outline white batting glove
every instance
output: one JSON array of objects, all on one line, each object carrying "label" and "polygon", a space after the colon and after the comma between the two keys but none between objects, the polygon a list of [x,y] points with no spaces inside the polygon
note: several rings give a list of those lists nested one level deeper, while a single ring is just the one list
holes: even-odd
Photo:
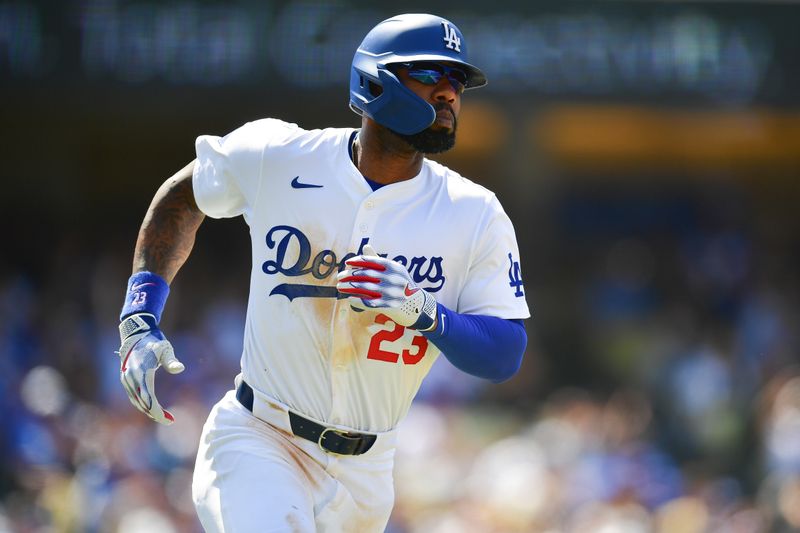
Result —
[{"label": "white batting glove", "polygon": [[186,368],[175,356],[173,348],[158,327],[155,318],[152,314],[141,313],[126,317],[119,325],[121,344],[119,355],[121,360],[120,380],[134,406],[156,422],[167,425],[174,423],[174,417],[170,412],[162,408],[155,395],[154,380],[156,370],[162,365],[171,374],[178,374]]},{"label": "white batting glove", "polygon": [[384,314],[397,324],[409,328],[424,331],[432,329],[436,324],[436,315],[437,303],[433,295],[417,286],[406,268],[401,263],[378,256],[372,246],[368,244],[363,249],[364,253],[345,262],[348,267],[337,275],[337,290],[341,293],[348,295],[351,305],[357,309],[371,308]]}]

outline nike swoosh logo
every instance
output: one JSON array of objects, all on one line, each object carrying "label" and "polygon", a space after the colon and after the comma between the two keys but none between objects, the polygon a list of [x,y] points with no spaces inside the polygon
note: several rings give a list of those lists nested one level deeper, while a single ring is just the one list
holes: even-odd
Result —
[{"label": "nike swoosh logo", "polygon": [[419,289],[418,287],[413,289],[409,289],[409,287],[407,284],[404,290],[404,293],[406,297],[409,297],[416,293]]},{"label": "nike swoosh logo", "polygon": [[306,183],[301,183],[299,180],[299,176],[296,176],[291,182],[291,186],[296,189],[309,188],[322,188],[323,185],[312,184]]},{"label": "nike swoosh logo", "polygon": [[148,286],[156,286],[156,284],[151,282],[147,282],[140,284],[136,285],[132,285],[130,290],[133,291],[137,291],[142,288]]}]

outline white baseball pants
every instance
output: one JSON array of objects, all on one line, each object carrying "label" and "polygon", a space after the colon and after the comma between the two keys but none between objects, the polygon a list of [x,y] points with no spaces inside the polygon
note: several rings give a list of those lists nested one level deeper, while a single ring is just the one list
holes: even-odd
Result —
[{"label": "white baseball pants", "polygon": [[203,528],[208,532],[246,533],[253,532],[383,532],[386,526],[394,503],[392,470],[397,432],[381,433],[370,451],[358,456],[342,456],[329,454],[310,441],[291,434],[287,409],[276,402],[255,398],[254,415],[239,403],[233,391],[229,391],[213,408],[203,429],[194,472],[192,490],[194,503]]}]

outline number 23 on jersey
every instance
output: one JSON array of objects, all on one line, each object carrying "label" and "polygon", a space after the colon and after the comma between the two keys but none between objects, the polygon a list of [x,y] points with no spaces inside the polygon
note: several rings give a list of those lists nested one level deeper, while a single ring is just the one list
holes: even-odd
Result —
[{"label": "number 23 on jersey", "polygon": [[412,338],[411,349],[404,349],[399,353],[384,349],[383,342],[390,343],[401,338],[404,334],[406,328],[395,323],[387,316],[383,314],[378,314],[375,319],[375,323],[382,325],[389,323],[392,327],[389,329],[383,329],[375,333],[370,340],[367,357],[369,359],[393,363],[398,363],[401,357],[404,364],[409,365],[417,364],[426,354],[428,346],[428,340],[419,333]]}]

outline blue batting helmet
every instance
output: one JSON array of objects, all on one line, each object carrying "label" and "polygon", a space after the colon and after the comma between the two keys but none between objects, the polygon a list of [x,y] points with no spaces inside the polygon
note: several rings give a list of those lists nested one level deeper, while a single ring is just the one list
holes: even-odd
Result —
[{"label": "blue batting helmet", "polygon": [[[467,73],[466,89],[483,86],[488,81],[481,70],[467,62],[467,46],[460,30],[451,22],[443,18],[428,14],[403,14],[385,20],[376,26],[368,33],[355,53],[351,69],[350,92],[350,108],[357,113],[370,117],[378,123],[402,134],[413,134],[424,130],[434,122],[436,114],[434,108],[403,85],[388,67],[393,64],[420,61],[445,62],[456,65]],[[377,85],[382,89],[376,92],[370,85]]]}]

